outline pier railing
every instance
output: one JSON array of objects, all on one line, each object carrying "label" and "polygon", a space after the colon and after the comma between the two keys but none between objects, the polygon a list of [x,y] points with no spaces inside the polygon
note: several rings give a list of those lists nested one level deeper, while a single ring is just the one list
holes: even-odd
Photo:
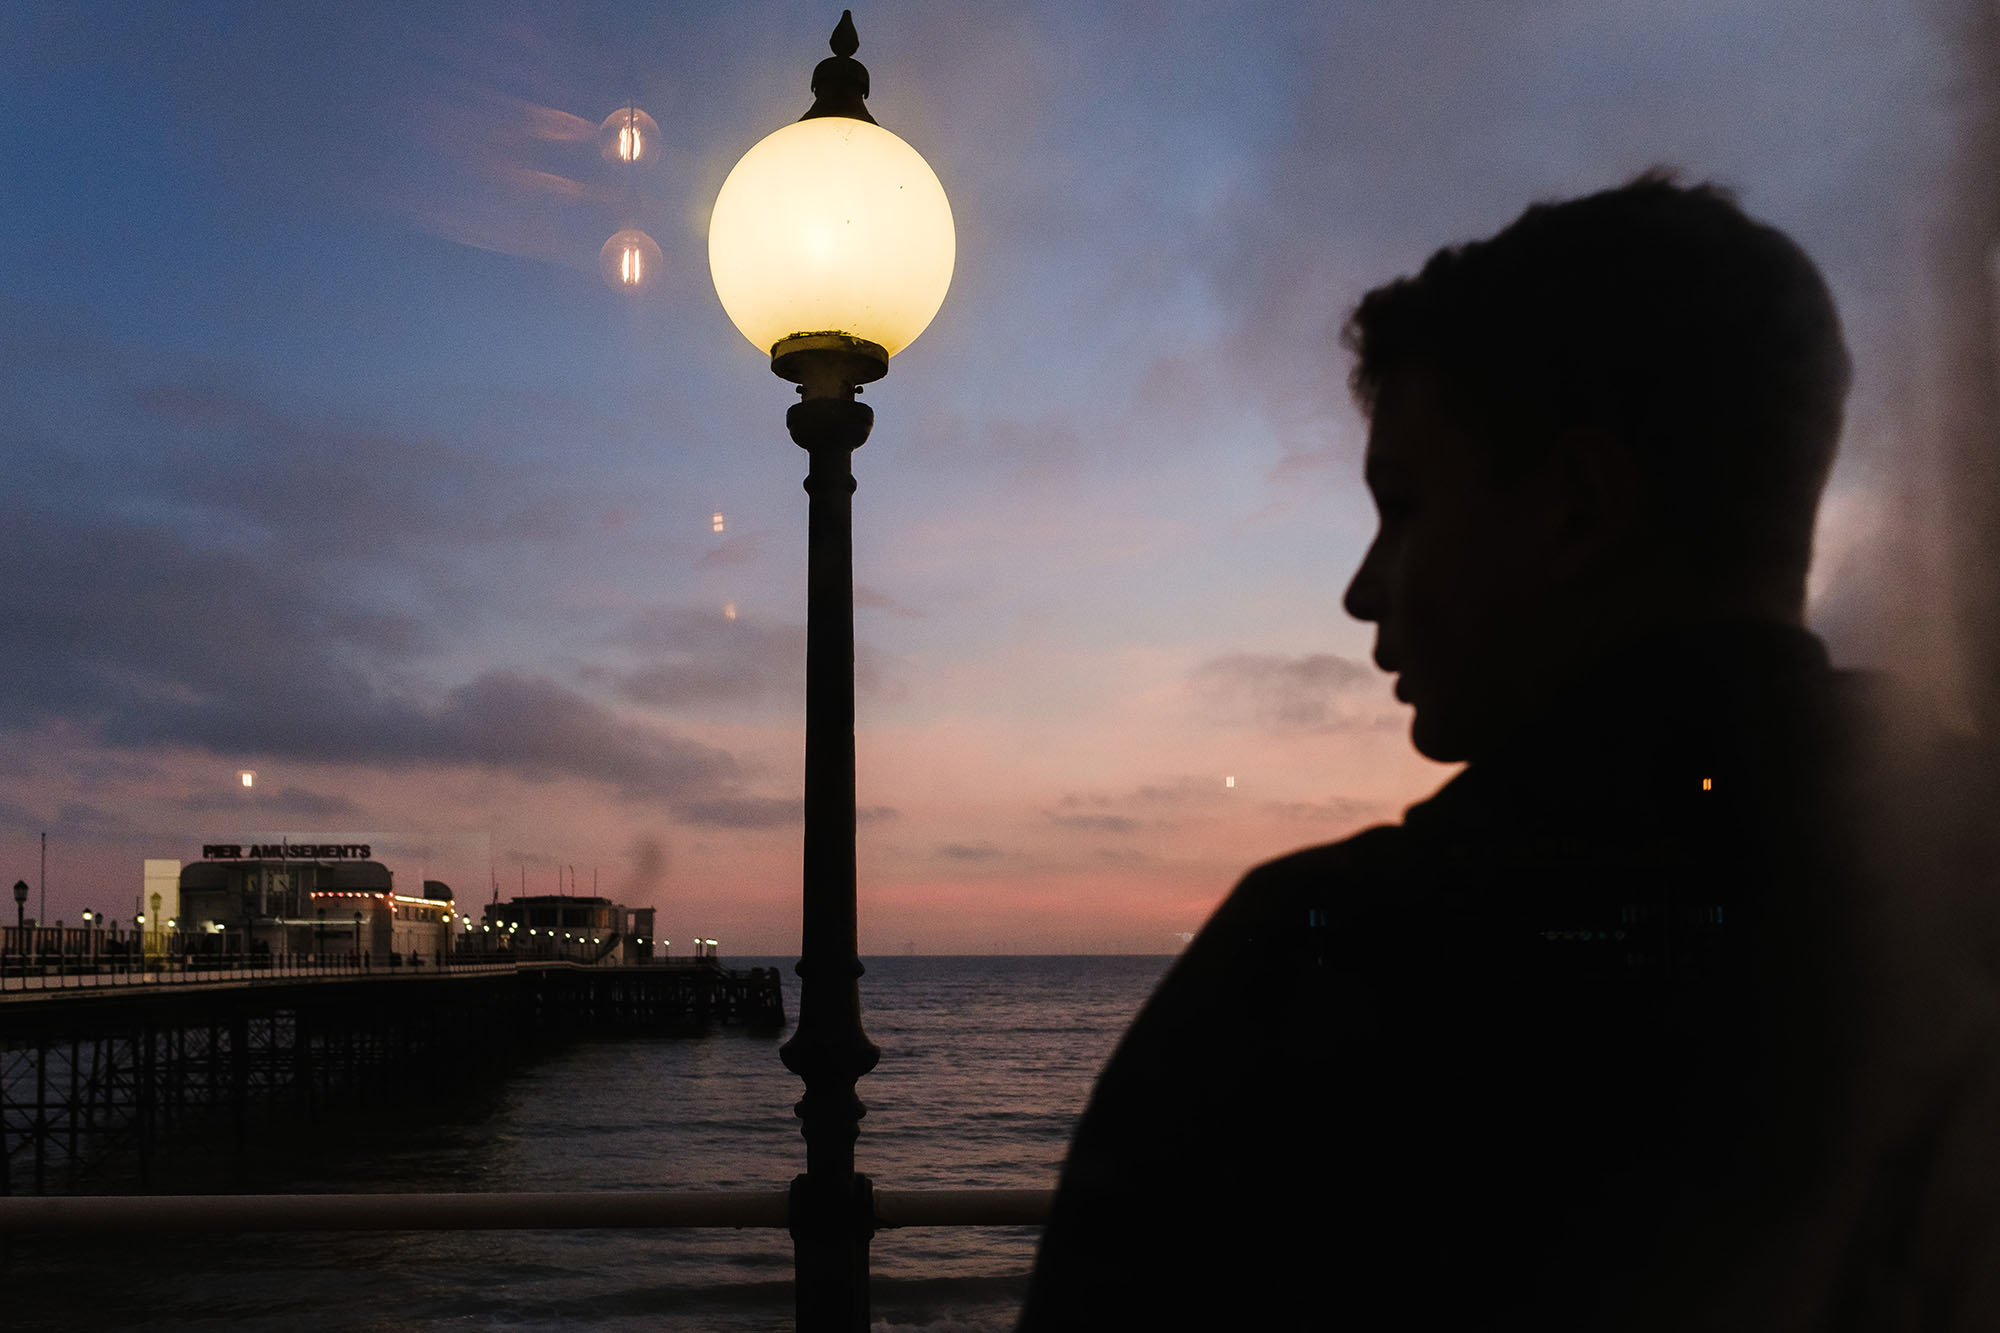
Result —
[{"label": "pier railing", "polygon": [[[185,987],[256,981],[345,981],[363,977],[418,977],[439,975],[431,966],[394,969],[356,965],[345,961],[316,963],[302,955],[298,960],[218,966],[211,963],[166,964],[143,967],[87,970],[48,968],[39,970],[10,968],[0,972],[0,993],[10,994],[101,988]],[[443,970],[451,975],[519,972],[519,964],[508,962],[451,963]]]},{"label": "pier railing", "polygon": [[0,992],[102,986],[165,985],[230,978],[259,979],[453,972],[491,965],[513,966],[515,956],[497,951],[460,949],[379,957],[346,949],[287,952],[228,947],[224,937],[199,932],[163,931],[156,936],[96,927],[9,927],[0,927]]},{"label": "pier railing", "polygon": [[[182,985],[220,981],[434,975],[516,970],[521,967],[602,966],[605,954],[582,960],[521,954],[506,950],[464,948],[400,957],[342,951],[284,953],[170,949],[148,952],[129,947],[129,941],[100,932],[88,948],[84,930],[0,928],[0,993],[103,987]],[[676,970],[721,970],[719,959],[703,958],[653,958],[635,966]]]},{"label": "pier railing", "polygon": [[[492,1193],[158,1196],[154,1195],[0,1197],[0,1235],[183,1231],[238,1232],[312,1231],[535,1230],[749,1227],[785,1228],[791,1224],[789,1189],[762,1191],[603,1191]],[[1045,1223],[1054,1191],[1043,1189],[876,1190],[872,1191],[876,1228],[943,1226],[1039,1226]]]}]

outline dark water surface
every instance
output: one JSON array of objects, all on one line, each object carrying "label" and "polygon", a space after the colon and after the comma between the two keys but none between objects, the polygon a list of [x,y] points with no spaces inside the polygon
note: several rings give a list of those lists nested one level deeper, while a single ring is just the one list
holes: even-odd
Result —
[{"label": "dark water surface", "polygon": [[[791,1327],[791,1243],[782,1229],[650,1231],[139,1236],[18,1242],[0,1260],[0,1329],[444,1329],[765,1330]],[[779,1038],[726,1031],[700,1038],[578,1043],[451,1105],[334,1126],[304,1124],[258,1156],[250,1187],[261,1192],[383,1192],[783,1188],[803,1166],[804,1150],[791,1109],[801,1085],[778,1061]],[[1112,1045],[1171,960],[1163,957],[897,958],[870,959],[863,983],[864,1022],[883,1059],[859,1087],[868,1109],[857,1154],[880,1188],[1050,1187],[1072,1126]],[[923,1228],[879,1233],[872,1248],[877,1329],[987,1330],[1010,1327],[1032,1257],[1035,1232],[1021,1228]],[[206,1164],[190,1161],[177,1189],[196,1189]],[[783,961],[788,1016],[797,1016],[796,979]],[[730,959],[730,966],[769,965],[777,960]]]}]

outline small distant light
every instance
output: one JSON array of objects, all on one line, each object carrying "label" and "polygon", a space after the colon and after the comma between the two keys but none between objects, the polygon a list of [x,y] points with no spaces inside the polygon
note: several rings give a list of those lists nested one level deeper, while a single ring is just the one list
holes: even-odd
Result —
[{"label": "small distant light", "polygon": [[1702,789],[1705,791],[1712,791],[1712,778],[1702,778]]},{"label": "small distant light", "polygon": [[1231,789],[1235,788],[1236,780],[1233,774],[1225,777],[1225,787]]},{"label": "small distant light", "polygon": [[725,620],[733,622],[738,618],[738,610],[735,603],[731,602],[725,604],[723,608],[723,613]]},{"label": "small distant light", "polygon": [[718,533],[725,531],[725,517],[723,513],[719,512],[715,512],[712,516],[712,531]]},{"label": "small distant light", "polygon": [[244,788],[253,788],[256,775],[254,770],[240,770],[238,774],[239,783]]}]

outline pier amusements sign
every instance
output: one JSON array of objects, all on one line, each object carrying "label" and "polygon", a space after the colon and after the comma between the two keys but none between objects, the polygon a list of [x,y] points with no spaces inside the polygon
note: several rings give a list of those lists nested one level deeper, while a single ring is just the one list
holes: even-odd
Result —
[{"label": "pier amusements sign", "polygon": [[203,860],[369,860],[372,848],[367,844],[204,844]]}]

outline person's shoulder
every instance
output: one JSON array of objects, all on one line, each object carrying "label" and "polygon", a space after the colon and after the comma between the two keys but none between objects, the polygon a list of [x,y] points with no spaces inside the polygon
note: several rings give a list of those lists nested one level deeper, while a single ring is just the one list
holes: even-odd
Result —
[{"label": "person's shoulder", "polygon": [[1261,863],[1245,874],[1242,884],[1264,886],[1323,879],[1326,875],[1365,871],[1388,866],[1399,860],[1407,839],[1407,830],[1400,824],[1381,824],[1366,828],[1337,841],[1305,847]]},{"label": "person's shoulder", "polygon": [[1252,867],[1221,902],[1163,978],[1125,1038],[1100,1088],[1118,1086],[1138,1076],[1134,1071],[1176,1068],[1194,1032],[1217,1042],[1241,1042],[1248,1030],[1279,1031],[1271,1022],[1277,987],[1297,981],[1300,963],[1317,948],[1328,927],[1347,921],[1352,914],[1345,904],[1390,896],[1376,890],[1394,877],[1374,873],[1374,868],[1395,861],[1403,830],[1387,825],[1367,829],[1336,842],[1306,847]]},{"label": "person's shoulder", "polygon": [[1341,915],[1346,905],[1374,899],[1396,882],[1396,869],[1404,862],[1405,831],[1396,824],[1368,828],[1341,840],[1299,849],[1255,866],[1243,876],[1210,917],[1183,959],[1192,972],[1227,955],[1248,950],[1255,957],[1270,946],[1274,935],[1288,936],[1314,912]]},{"label": "person's shoulder", "polygon": [[1243,876],[1225,904],[1240,901],[1246,906],[1295,901],[1302,895],[1317,897],[1333,891],[1360,891],[1370,882],[1399,869],[1408,858],[1409,833],[1401,824],[1383,824],[1364,829],[1341,840],[1302,848],[1257,865]]}]

